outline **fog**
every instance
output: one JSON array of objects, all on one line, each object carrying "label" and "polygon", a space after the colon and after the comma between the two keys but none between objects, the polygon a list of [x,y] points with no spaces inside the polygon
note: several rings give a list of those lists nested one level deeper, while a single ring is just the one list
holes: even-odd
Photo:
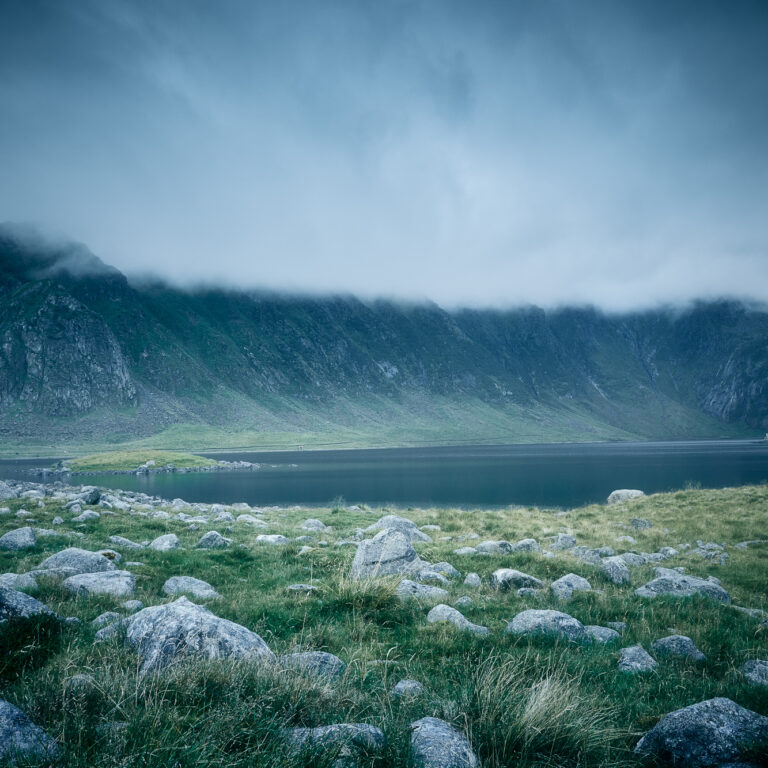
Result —
[{"label": "fog", "polygon": [[79,0],[75,3],[29,1],[0,4],[0,220],[33,224],[52,238],[74,238],[128,275],[152,273],[178,284],[217,283],[229,286],[436,300],[444,306],[591,303],[613,311],[729,294],[768,301],[768,4],[763,2],[649,1],[410,2],[406,0],[301,2]]}]

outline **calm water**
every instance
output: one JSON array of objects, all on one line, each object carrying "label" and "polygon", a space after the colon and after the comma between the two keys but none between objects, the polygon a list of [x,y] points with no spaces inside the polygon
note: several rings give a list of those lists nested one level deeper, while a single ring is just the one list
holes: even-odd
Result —
[{"label": "calm water", "polygon": [[[702,442],[480,446],[362,450],[215,454],[216,458],[248,460],[264,464],[263,468],[254,472],[240,472],[137,476],[97,474],[73,478],[73,483],[139,490],[166,498],[179,497],[189,501],[233,503],[243,501],[253,505],[291,504],[326,505],[340,497],[350,503],[413,505],[492,506],[514,504],[571,507],[603,500],[615,488],[638,488],[648,492],[675,490],[691,484],[709,488],[768,482],[768,441],[710,441]],[[22,466],[39,466],[39,462],[0,462],[0,477],[34,479],[19,473]]]}]

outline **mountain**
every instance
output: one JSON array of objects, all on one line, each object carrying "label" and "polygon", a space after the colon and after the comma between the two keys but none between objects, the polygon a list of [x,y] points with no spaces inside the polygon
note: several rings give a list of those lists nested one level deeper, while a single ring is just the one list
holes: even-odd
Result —
[{"label": "mountain", "polygon": [[136,440],[159,446],[214,447],[338,444],[346,445],[460,441],[528,441],[678,438],[757,435],[768,429],[768,312],[733,301],[701,303],[689,307],[610,316],[591,308],[447,311],[433,304],[410,305],[385,301],[365,302],[345,295],[323,298],[216,289],[183,291],[159,282],[132,283],[81,246],[51,247],[4,230],[0,234],[0,430],[7,453],[11,448],[101,446]]}]

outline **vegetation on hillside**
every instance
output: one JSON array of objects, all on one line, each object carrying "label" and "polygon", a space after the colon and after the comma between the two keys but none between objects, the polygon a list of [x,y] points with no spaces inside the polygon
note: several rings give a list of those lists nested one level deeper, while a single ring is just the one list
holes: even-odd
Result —
[{"label": "vegetation on hillside", "polygon": [[214,460],[188,453],[169,451],[145,449],[141,450],[125,450],[94,454],[68,460],[64,464],[74,471],[123,471],[135,469],[150,462],[153,468],[159,468],[172,465],[177,468],[193,468],[213,466],[218,463]]}]

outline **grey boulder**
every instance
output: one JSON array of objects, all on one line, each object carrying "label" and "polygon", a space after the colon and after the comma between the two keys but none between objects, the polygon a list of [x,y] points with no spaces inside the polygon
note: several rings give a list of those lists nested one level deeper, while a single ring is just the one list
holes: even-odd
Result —
[{"label": "grey boulder", "polygon": [[39,601],[25,593],[3,587],[0,587],[0,621],[19,618],[27,618],[38,615],[54,613],[48,607]]},{"label": "grey boulder", "polygon": [[116,570],[116,564],[108,558],[98,553],[76,548],[68,548],[47,558],[39,565],[38,570],[63,573],[70,575],[106,572]]},{"label": "grey boulder", "polygon": [[604,578],[615,585],[621,585],[630,582],[630,572],[627,564],[621,556],[611,556],[601,560],[600,565],[600,571]]},{"label": "grey boulder", "polygon": [[475,572],[471,572],[467,574],[464,580],[464,585],[471,587],[478,588],[482,585],[481,579],[479,575]]},{"label": "grey boulder", "polygon": [[552,582],[551,586],[551,590],[555,597],[561,600],[569,600],[575,591],[583,591],[587,592],[593,590],[588,580],[574,573],[569,573]]},{"label": "grey boulder", "polygon": [[413,598],[431,600],[440,600],[447,599],[449,594],[445,589],[438,587],[418,583],[404,578],[400,583],[394,593],[401,599],[406,599]]},{"label": "grey boulder", "polygon": [[[171,603],[145,608],[120,622],[126,633],[126,644],[137,652],[142,659],[141,674],[157,672],[179,661],[190,659],[240,658],[274,662],[275,657],[261,637],[247,628],[228,620],[217,617],[205,607],[192,603],[184,596]],[[117,624],[97,632],[96,639],[102,640],[115,636]]]},{"label": "grey boulder", "polygon": [[618,664],[618,669],[623,672],[630,673],[642,673],[651,671],[657,668],[658,664],[655,659],[648,654],[640,644],[628,647],[622,648],[620,652],[620,658]]},{"label": "grey boulder", "polygon": [[607,499],[607,503],[610,505],[645,496],[644,492],[634,489],[619,489],[610,493]]},{"label": "grey boulder", "polygon": [[194,597],[200,599],[215,599],[221,597],[219,593],[209,584],[202,580],[186,576],[175,576],[167,579],[162,588],[163,593],[170,596],[182,594],[190,594]]},{"label": "grey boulder", "polygon": [[36,538],[34,530],[28,526],[9,531],[0,537],[0,550],[11,551],[20,551],[34,547],[36,543]]},{"label": "grey boulder", "polygon": [[569,534],[559,533],[553,539],[548,546],[549,549],[553,551],[561,551],[571,549],[577,545],[577,541],[575,536]]},{"label": "grey boulder", "polygon": [[543,586],[543,582],[537,578],[513,569],[502,568],[495,571],[490,578],[490,583],[493,588],[503,591],[509,590],[513,588],[526,587],[538,588]]},{"label": "grey boulder", "polygon": [[511,550],[512,553],[525,552],[541,552],[542,548],[536,540],[532,538],[528,538],[521,540],[512,545]]},{"label": "grey boulder", "polygon": [[328,526],[318,519],[311,519],[311,518],[304,521],[301,526],[302,529],[312,531],[323,531],[327,530]]},{"label": "grey boulder", "polygon": [[4,587],[8,589],[17,590],[25,590],[38,588],[35,580],[31,575],[27,574],[5,573],[0,576],[0,587]]},{"label": "grey boulder", "polygon": [[726,698],[713,698],[666,714],[635,746],[635,754],[671,763],[680,768],[704,768],[740,761],[750,749],[768,738],[768,718],[745,708]]},{"label": "grey boulder", "polygon": [[693,641],[689,637],[681,635],[672,635],[658,639],[651,644],[651,650],[658,656],[663,656],[687,659],[694,661],[706,661],[706,656],[696,646]]},{"label": "grey boulder", "polygon": [[511,634],[532,636],[543,635],[564,639],[574,642],[588,642],[590,637],[582,623],[568,614],[553,610],[528,609],[516,615],[508,625],[506,631]]},{"label": "grey boulder", "polygon": [[619,641],[621,636],[619,632],[612,628],[595,625],[586,625],[585,629],[593,641],[603,645]]},{"label": "grey boulder", "polygon": [[135,585],[135,577],[131,572],[115,570],[116,571],[77,574],[64,579],[61,586],[80,597],[88,597],[102,594],[117,597],[130,597],[133,593]]},{"label": "grey boulder", "polygon": [[760,686],[768,686],[768,660],[755,659],[747,661],[742,667],[742,673],[746,681],[753,685]]},{"label": "grey boulder", "polygon": [[410,542],[418,541],[423,542],[431,542],[432,540],[430,536],[419,529],[417,525],[408,519],[393,515],[385,515],[364,530],[369,533],[388,529],[398,531],[404,535]]},{"label": "grey boulder", "polygon": [[392,689],[392,695],[407,699],[412,698],[416,698],[424,692],[424,686],[418,681],[411,679],[400,680]]},{"label": "grey boulder", "polygon": [[486,541],[482,542],[476,546],[475,551],[479,553],[490,554],[509,554],[512,550],[512,546],[508,541],[502,540],[497,541]]},{"label": "grey boulder", "polygon": [[0,699],[0,763],[7,765],[26,765],[29,761],[54,760],[59,752],[59,748],[55,741],[38,726],[34,724],[24,712],[6,701]]},{"label": "grey boulder", "polygon": [[654,598],[660,595],[670,595],[678,597],[684,597],[701,594],[723,603],[730,603],[730,595],[715,581],[682,574],[674,570],[660,567],[655,570],[656,578],[635,590],[635,594],[642,597]]},{"label": "grey boulder", "polygon": [[291,541],[286,537],[279,534],[261,534],[256,536],[255,542],[258,544],[266,544],[275,546],[289,543]]},{"label": "grey boulder", "polygon": [[197,544],[197,547],[207,549],[226,548],[232,545],[232,540],[221,535],[216,531],[209,531],[201,537]]},{"label": "grey boulder", "polygon": [[312,728],[301,727],[286,729],[284,733],[285,740],[291,751],[318,753],[331,752],[334,758],[332,768],[346,768],[358,764],[358,759],[364,755],[374,755],[379,753],[386,747],[387,741],[382,730],[372,725],[360,723],[342,723]]},{"label": "grey boulder", "polygon": [[411,732],[411,748],[413,763],[416,768],[478,768],[480,762],[467,737],[445,721],[434,717],[425,717],[410,724]]},{"label": "grey boulder", "polygon": [[143,549],[144,547],[142,544],[134,542],[124,537],[118,535],[114,535],[109,537],[109,541],[113,544],[120,547],[130,549]]},{"label": "grey boulder", "polygon": [[420,570],[426,565],[419,558],[406,535],[399,531],[391,529],[385,529],[376,534],[373,538],[364,540],[359,543],[351,568],[350,577],[355,580],[396,574],[403,574]]},{"label": "grey boulder", "polygon": [[282,655],[279,660],[284,667],[330,679],[341,677],[344,673],[347,665],[338,657],[331,653],[316,651],[310,651]]},{"label": "grey boulder", "polygon": [[445,604],[439,604],[430,610],[426,617],[427,623],[450,623],[462,630],[481,635],[486,635],[491,631],[486,627],[474,624],[464,617],[459,611],[452,607]]},{"label": "grey boulder", "polygon": [[155,539],[148,545],[151,549],[162,552],[180,548],[180,541],[176,535],[176,534],[171,533],[160,536]]}]

